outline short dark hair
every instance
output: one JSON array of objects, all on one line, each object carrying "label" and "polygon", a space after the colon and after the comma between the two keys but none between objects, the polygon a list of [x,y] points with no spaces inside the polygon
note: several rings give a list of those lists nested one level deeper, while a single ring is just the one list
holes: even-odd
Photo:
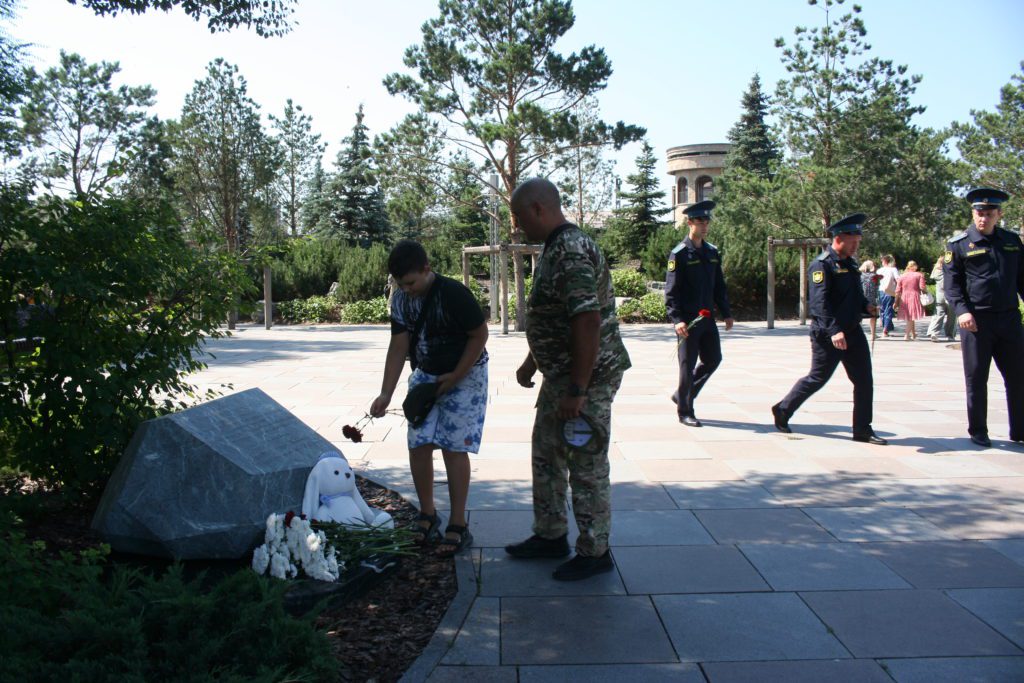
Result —
[{"label": "short dark hair", "polygon": [[400,278],[412,271],[421,271],[428,263],[427,253],[421,244],[414,240],[408,239],[402,239],[394,245],[390,252],[388,260],[388,270],[394,278]]}]

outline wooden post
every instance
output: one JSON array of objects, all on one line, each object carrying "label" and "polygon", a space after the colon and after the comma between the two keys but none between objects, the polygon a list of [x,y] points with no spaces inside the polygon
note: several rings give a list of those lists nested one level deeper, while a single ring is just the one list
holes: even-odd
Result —
[{"label": "wooden post", "polygon": [[768,252],[767,261],[767,329],[774,329],[775,304],[775,249],[772,236],[767,237],[767,248]]},{"label": "wooden post", "polygon": [[[508,308],[509,292],[508,269],[508,259],[506,250],[502,248],[499,253],[500,273],[500,313],[502,329],[502,334],[508,334]],[[518,321],[523,315],[521,309],[517,307],[517,329],[518,327]]]},{"label": "wooden post", "polygon": [[462,253],[462,267],[463,283],[467,288],[469,285],[469,254],[464,251]]},{"label": "wooden post", "polygon": [[517,307],[517,313],[515,321],[515,331],[526,331],[526,324],[524,312],[525,306],[525,271],[521,252],[517,250],[512,252],[513,262],[513,268],[515,276],[515,292]]},{"label": "wooden post", "polygon": [[806,245],[801,246],[800,265],[800,283],[799,306],[799,320],[801,325],[806,325],[808,311],[807,300],[807,286],[808,250]]},{"label": "wooden post", "polygon": [[271,268],[269,264],[265,264],[263,269],[264,291],[264,307],[265,329],[270,330],[272,326],[272,313],[273,309],[272,294]]}]

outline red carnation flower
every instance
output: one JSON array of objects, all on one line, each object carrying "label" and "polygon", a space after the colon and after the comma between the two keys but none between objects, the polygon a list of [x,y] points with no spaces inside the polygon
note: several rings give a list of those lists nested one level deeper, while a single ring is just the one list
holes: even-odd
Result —
[{"label": "red carnation flower", "polygon": [[286,528],[290,527],[290,523],[294,518],[296,514],[292,511],[288,511],[285,515],[284,521],[284,525]]},{"label": "red carnation flower", "polygon": [[711,311],[707,309],[700,309],[698,313],[699,316],[703,318],[707,318],[711,317]]}]

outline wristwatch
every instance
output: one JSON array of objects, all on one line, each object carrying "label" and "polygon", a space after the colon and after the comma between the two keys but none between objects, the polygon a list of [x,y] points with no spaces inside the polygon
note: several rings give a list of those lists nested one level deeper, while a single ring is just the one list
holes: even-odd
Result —
[{"label": "wristwatch", "polygon": [[579,385],[574,383],[570,383],[568,387],[568,396],[575,398],[580,397],[585,395],[585,389]]}]

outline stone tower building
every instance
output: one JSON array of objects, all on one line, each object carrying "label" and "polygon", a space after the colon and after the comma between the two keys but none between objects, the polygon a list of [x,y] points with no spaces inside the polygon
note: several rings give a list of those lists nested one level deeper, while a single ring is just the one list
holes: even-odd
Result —
[{"label": "stone tower building", "polygon": [[672,194],[673,218],[677,224],[684,221],[683,209],[697,202],[712,198],[714,193],[714,179],[721,175],[724,169],[725,157],[733,145],[726,143],[715,143],[711,144],[696,144],[673,147],[668,149],[668,173],[675,178]]}]

